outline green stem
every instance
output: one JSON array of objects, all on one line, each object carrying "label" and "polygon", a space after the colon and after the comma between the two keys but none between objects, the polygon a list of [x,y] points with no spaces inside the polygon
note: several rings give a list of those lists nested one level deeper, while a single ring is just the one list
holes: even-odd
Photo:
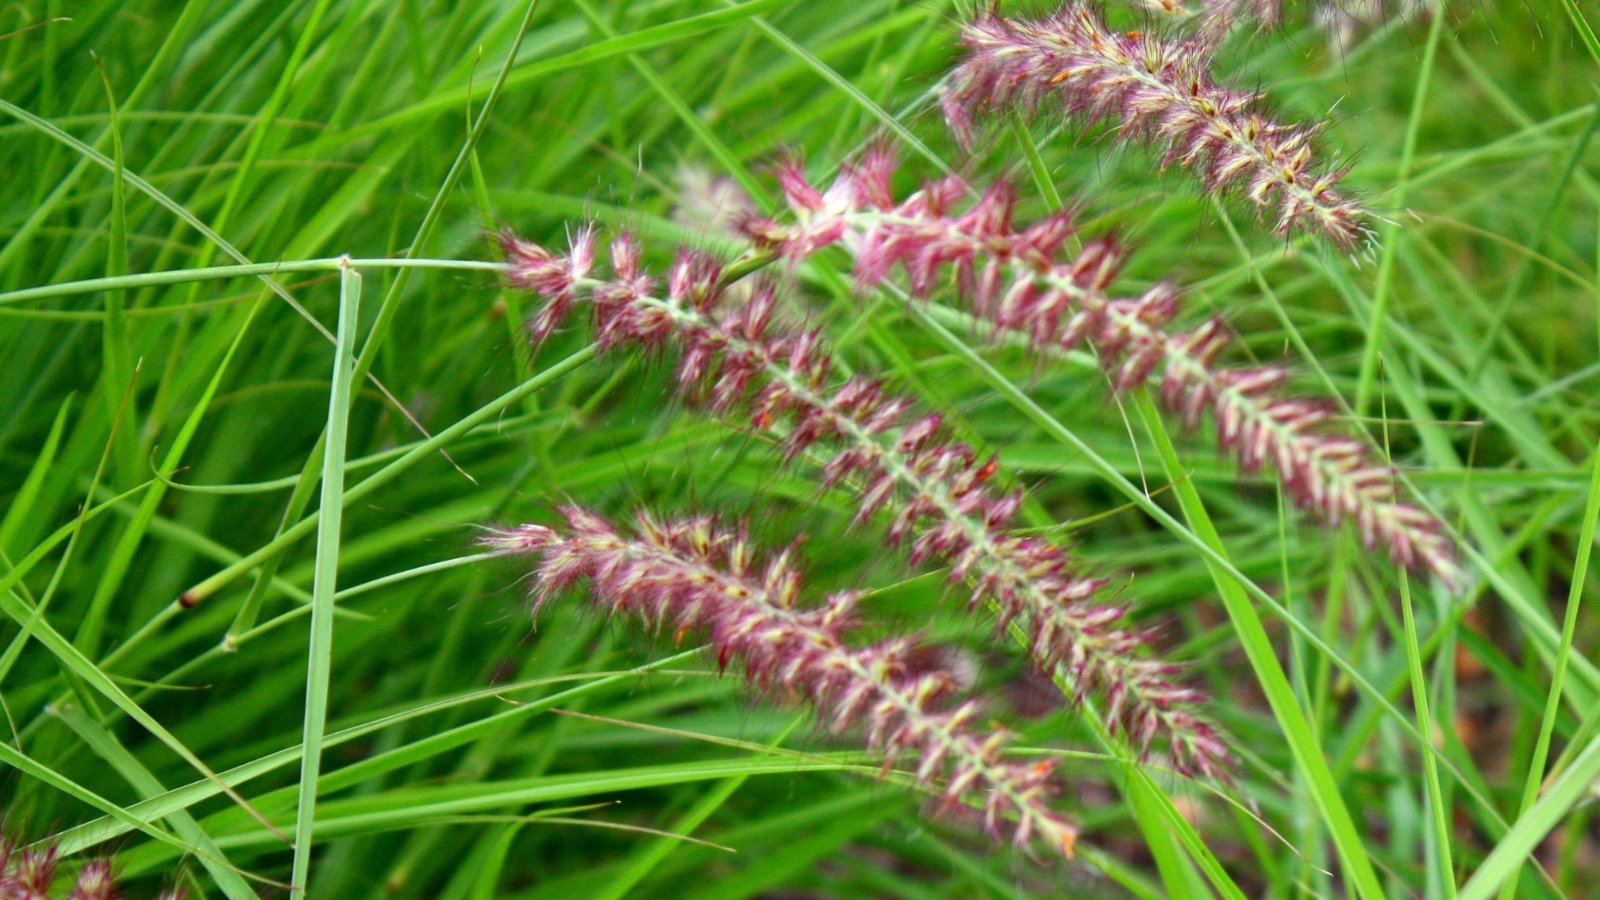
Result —
[{"label": "green stem", "polygon": [[340,271],[347,266],[354,269],[414,269],[418,268],[479,271],[497,273],[503,272],[506,267],[504,263],[468,260],[329,257],[313,259],[217,266],[87,279],[0,293],[0,306],[33,300],[114,290],[129,290],[153,286],[252,276],[268,276],[283,273],[323,271]]},{"label": "green stem", "polygon": [[[1367,341],[1360,366],[1356,396],[1353,406],[1356,417],[1362,416],[1370,403],[1376,377],[1379,349],[1382,342],[1400,233],[1398,224],[1392,221],[1385,224],[1380,238],[1382,246],[1372,307],[1367,329]],[[1417,82],[1399,164],[1399,172],[1392,196],[1392,206],[1403,211],[1409,187],[1409,178],[1415,158],[1423,109],[1425,105],[1445,15],[1436,14],[1431,17],[1431,25]]]}]

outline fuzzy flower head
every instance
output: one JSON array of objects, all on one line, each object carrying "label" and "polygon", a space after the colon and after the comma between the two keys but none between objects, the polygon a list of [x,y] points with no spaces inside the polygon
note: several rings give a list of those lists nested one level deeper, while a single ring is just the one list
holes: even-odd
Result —
[{"label": "fuzzy flower head", "polygon": [[0,897],[24,900],[47,900],[58,862],[56,850],[53,846],[38,850],[13,846],[4,838],[0,836]]},{"label": "fuzzy flower head", "polygon": [[1321,234],[1342,250],[1352,250],[1369,237],[1368,213],[1337,189],[1344,169],[1318,165],[1312,141],[1317,127],[1279,124],[1262,112],[1260,95],[1221,87],[1211,79],[1209,44],[1144,32],[1121,34],[1107,29],[1092,6],[1072,1],[1051,16],[1031,22],[986,14],[962,29],[965,56],[946,83],[941,102],[947,121],[962,142],[971,143],[976,115],[1012,106],[1031,111],[1051,104],[1086,122],[1115,121],[1118,134],[1163,148],[1163,165],[1177,164],[1196,173],[1208,191],[1239,193],[1263,214],[1273,215],[1280,236],[1299,230]]},{"label": "fuzzy flower head", "polygon": [[1023,765],[1000,758],[1007,736],[975,730],[981,711],[974,701],[950,703],[957,675],[938,666],[911,638],[897,638],[858,648],[846,641],[857,620],[858,593],[836,592],[809,606],[792,548],[767,558],[753,548],[743,527],[728,529],[705,517],[666,521],[639,514],[629,535],[588,510],[566,506],[563,527],[524,526],[492,535],[486,543],[499,550],[533,557],[536,603],[587,581],[594,602],[682,638],[690,633],[706,635],[722,669],[738,659],[752,685],[798,697],[811,704],[836,734],[860,726],[870,747],[889,764],[906,752],[917,756],[915,779],[930,786],[943,776],[942,809],[969,798],[982,805],[985,830],[997,840],[1007,835],[1020,847],[1039,837],[1063,855],[1072,855],[1077,830],[1049,806],[1051,762]]}]

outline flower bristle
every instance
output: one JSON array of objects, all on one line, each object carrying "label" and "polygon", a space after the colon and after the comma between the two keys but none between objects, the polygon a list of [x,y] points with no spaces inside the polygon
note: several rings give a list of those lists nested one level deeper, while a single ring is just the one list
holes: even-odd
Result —
[{"label": "flower bristle", "polygon": [[1283,22],[1284,0],[1204,0],[1200,12],[1201,32],[1219,37],[1240,20],[1248,20],[1258,28],[1267,29],[1278,27]]},{"label": "flower bristle", "polygon": [[[1188,28],[1201,40],[1212,45],[1219,44],[1237,25],[1260,32],[1283,28],[1287,23],[1285,0],[1197,0],[1192,6],[1182,0],[1137,0],[1137,5],[1147,12]],[[1371,26],[1386,19],[1407,20],[1429,7],[1426,0],[1312,0],[1300,5],[1313,25],[1329,33],[1331,50],[1345,50],[1356,29]]]},{"label": "flower bristle", "polygon": [[[509,274],[512,284],[538,284],[551,304],[576,296],[587,301],[603,348],[625,341],[648,349],[670,341],[680,354],[676,376],[682,392],[724,415],[743,407],[749,426],[773,435],[788,461],[814,451],[823,455],[822,487],[848,484],[858,492],[857,523],[881,513],[889,517],[888,539],[909,548],[911,562],[949,565],[951,581],[968,583],[968,608],[994,603],[997,632],[1017,621],[1028,636],[1028,653],[1041,668],[1061,675],[1074,702],[1096,692],[1109,700],[1108,729],[1128,735],[1141,759],[1150,757],[1164,744],[1165,761],[1182,773],[1221,776],[1229,759],[1224,743],[1194,710],[1202,695],[1172,681],[1173,667],[1145,656],[1148,636],[1119,627],[1122,609],[1092,600],[1103,581],[1076,574],[1064,549],[1047,539],[1011,533],[1021,494],[995,491],[997,460],[947,436],[939,414],[917,411],[912,400],[890,393],[883,382],[859,374],[839,380],[831,376],[831,356],[815,331],[787,332],[774,322],[775,287],[764,282],[736,302],[725,302],[718,266],[701,254],[680,253],[662,298],[651,294],[656,282],[637,270],[637,249],[631,237],[622,234],[613,243],[613,278],[553,281],[544,273],[572,271],[546,252],[526,253],[538,271]],[[826,210],[845,202],[888,202],[886,157],[857,165],[860,177],[835,185],[849,196],[809,195],[803,182],[790,177],[784,188],[802,208]],[[808,232],[802,223],[795,238],[809,253],[844,234],[843,225]],[[1047,227],[1035,235],[1045,243],[1060,240]]]},{"label": "flower bristle", "polygon": [[[855,277],[862,287],[874,286],[899,266],[914,297],[926,299],[940,286],[952,280],[974,317],[997,334],[1014,335],[1042,353],[1053,354],[1084,347],[1095,354],[1118,392],[1143,384],[1161,371],[1161,401],[1192,429],[1208,411],[1215,421],[1219,446],[1233,453],[1247,472],[1270,462],[1288,494],[1332,526],[1353,519],[1367,548],[1383,548],[1398,565],[1430,572],[1453,592],[1462,589],[1464,575],[1439,521],[1400,499],[1392,467],[1372,460],[1362,442],[1328,432],[1334,414],[1326,402],[1284,396],[1288,372],[1277,365],[1226,369],[1217,360],[1235,335],[1216,317],[1187,332],[1174,332],[1168,327],[1179,312],[1179,291],[1164,281],[1128,298],[1111,294],[1127,254],[1115,238],[1091,238],[1074,255],[1063,252],[1073,228],[1069,214],[1055,213],[1023,227],[1014,223],[1015,193],[1001,184],[980,192],[952,177],[941,178],[896,204],[882,200],[893,172],[887,150],[877,149],[868,164],[846,167],[825,193],[789,176],[785,192],[797,222],[787,227],[772,220],[753,221],[747,230],[757,245],[794,258],[816,250],[816,234],[831,234],[855,256]],[[834,198],[821,207],[793,202],[793,196],[807,193]]]},{"label": "flower bristle", "polygon": [[490,536],[485,543],[499,551],[535,557],[533,587],[538,604],[584,580],[594,601],[673,635],[705,634],[721,667],[738,658],[750,684],[794,693],[810,704],[833,733],[861,727],[868,746],[889,765],[907,751],[916,755],[915,780],[929,787],[942,780],[940,809],[967,799],[982,807],[984,830],[997,842],[1007,836],[1021,848],[1037,837],[1062,854],[1071,857],[1077,829],[1049,805],[1053,759],[1027,765],[1001,759],[1005,732],[976,730],[981,710],[975,701],[951,698],[957,676],[933,663],[913,638],[897,637],[857,648],[846,641],[855,626],[859,593],[844,591],[829,593],[820,605],[808,605],[792,549],[767,557],[752,547],[745,527],[725,528],[706,516],[667,521],[639,513],[630,534],[623,534],[598,514],[570,505],[559,510],[565,527],[526,526]]},{"label": "flower bristle", "polygon": [[1120,33],[1107,28],[1090,4],[1070,1],[1054,14],[1030,22],[986,13],[962,27],[963,58],[948,77],[940,102],[947,122],[964,145],[972,143],[977,116],[1012,107],[1031,112],[1052,104],[1085,123],[1115,122],[1118,136],[1155,145],[1163,151],[1162,165],[1176,164],[1195,173],[1209,192],[1240,194],[1263,216],[1272,215],[1277,234],[1305,231],[1319,234],[1346,252],[1370,240],[1369,213],[1338,189],[1344,170],[1318,164],[1313,144],[1317,126],[1281,124],[1265,114],[1260,94],[1220,86],[1210,73],[1211,42],[1150,31]]}]

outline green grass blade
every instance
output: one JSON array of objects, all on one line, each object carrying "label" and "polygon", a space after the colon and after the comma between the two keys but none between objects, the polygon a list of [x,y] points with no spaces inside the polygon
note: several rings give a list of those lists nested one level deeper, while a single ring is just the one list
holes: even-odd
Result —
[{"label": "green grass blade", "polygon": [[[789,0],[751,0],[732,8],[707,12],[590,43],[577,50],[515,66],[507,76],[505,88],[520,88],[543,81],[551,75],[617,56],[645,51],[719,30],[756,15],[783,7]],[[488,83],[439,92],[403,110],[352,128],[338,137],[313,142],[294,151],[305,154],[319,153],[329,145],[392,131],[403,126],[413,126],[422,120],[459,111],[466,103],[482,101],[492,88]]]},{"label": "green grass blade", "polygon": [[50,472],[60,446],[61,440],[76,394],[68,394],[59,407],[52,422],[50,429],[27,474],[18,487],[0,522],[0,552],[12,552],[12,542],[21,526],[34,511],[34,505],[45,479]]},{"label": "green grass blade", "polygon": [[[1438,885],[1444,897],[1454,897],[1456,889],[1453,859],[1451,850],[1453,820],[1447,809],[1435,759],[1431,753],[1422,756],[1426,792],[1439,871],[1429,874],[1438,878]],[[1436,726],[1428,698],[1428,682],[1423,670],[1422,657],[1412,602],[1409,577],[1402,572],[1400,590],[1405,636],[1405,651],[1418,727],[1427,741],[1433,742]]]},{"label": "green grass blade", "polygon": [[[370,495],[402,475],[438,448],[483,423],[591,359],[596,351],[590,346],[553,365],[421,443],[400,458],[351,488],[343,502],[348,504]],[[316,517],[308,517],[285,530],[268,545],[255,551],[184,592],[183,596],[190,603],[200,602],[237,578],[253,569],[269,556],[314,531],[316,527]]]},{"label": "green grass blade", "polygon": [[1581,41],[1596,65],[1600,65],[1600,40],[1575,0],[1561,0],[1562,5]]},{"label": "green grass blade", "polygon": [[[378,775],[404,767],[490,735],[514,721],[544,712],[555,706],[638,677],[691,656],[692,650],[624,672],[605,672],[583,676],[567,676],[481,690],[385,715],[326,735],[324,749],[345,744],[407,721],[529,688],[578,680],[584,683],[463,726],[449,730],[323,776],[322,788],[329,791],[355,784]],[[128,807],[130,812],[150,822],[208,800],[220,793],[219,784],[202,780],[185,785]],[[233,788],[300,761],[302,748],[298,745],[257,758],[221,774],[221,783]],[[62,852],[68,854],[127,833],[126,823],[101,819],[65,830],[55,837]]]},{"label": "green grass blade", "polygon": [[[849,98],[885,129],[896,136],[897,140],[931,163],[943,173],[951,173],[951,167],[925,143],[861,90],[783,32],[772,26],[763,16],[752,17],[752,24],[771,40]],[[735,6],[735,0],[721,0],[726,6]]]},{"label": "green grass blade", "polygon": [[331,387],[321,482],[321,500],[317,518],[316,575],[313,586],[305,717],[297,809],[291,885],[291,894],[306,894],[313,846],[315,812],[331,677],[333,645],[333,598],[336,590],[342,522],[345,463],[352,380],[362,277],[348,266],[340,272],[340,297],[335,358],[330,383]]},{"label": "green grass blade", "polygon": [[[1597,523],[1600,519],[1600,447],[1591,452],[1590,464],[1591,474],[1566,601],[1559,647],[1556,654],[1551,683],[1536,742],[1528,768],[1519,807],[1519,821],[1528,815],[1538,798],[1539,788],[1545,777],[1545,768],[1553,734],[1559,714],[1568,665],[1574,651],[1573,644],[1590,561],[1594,551]],[[1520,873],[1519,867],[1507,877],[1500,896],[1504,900],[1515,895]],[[1600,269],[1600,255],[1596,256],[1597,269]]]},{"label": "green grass blade", "polygon": [[[595,900],[620,900],[631,895],[635,887],[669,856],[672,851],[682,846],[681,838],[663,836],[644,847],[628,862],[621,872],[607,883],[602,893],[596,895]],[[668,830],[675,835],[690,835],[733,796],[746,781],[748,777],[741,775],[726,780],[703,794],[692,807],[676,819]],[[797,720],[775,745],[803,720]]]},{"label": "green grass blade", "polygon": [[[1311,793],[1311,799],[1321,814],[1343,865],[1343,873],[1358,896],[1375,900],[1386,896],[1368,854],[1366,844],[1352,817],[1323,754],[1317,734],[1312,730],[1276,657],[1276,651],[1239,580],[1215,566],[1213,576],[1236,633]],[[1134,401],[1147,431],[1156,443],[1166,472],[1191,527],[1217,554],[1226,557],[1221,540],[1197,490],[1187,478],[1155,405],[1146,391],[1139,390]]]},{"label": "green grass blade", "polygon": [[[112,735],[77,706],[65,706],[55,711],[64,723],[97,755],[103,759],[143,796],[150,797],[164,793],[165,789],[152,773]],[[258,894],[244,880],[222,851],[187,811],[179,810],[170,816],[173,831],[183,840],[195,847],[200,861],[225,895],[236,900],[254,900]]]},{"label": "green grass blade", "polygon": [[[1358,417],[1369,408],[1376,382],[1379,349],[1383,344],[1382,336],[1388,314],[1396,254],[1402,237],[1398,223],[1385,223],[1380,232],[1381,250],[1371,311],[1366,330],[1367,338],[1361,361],[1353,407]],[[1440,38],[1447,16],[1437,14],[1432,16],[1420,73],[1417,77],[1409,120],[1399,161],[1399,175],[1388,202],[1397,209],[1404,209],[1409,188],[1409,180],[1419,138],[1423,113],[1426,106]]]},{"label": "green grass blade", "polygon": [[58,790],[85,804],[105,812],[120,822],[129,830],[137,830],[150,836],[161,842],[176,847],[180,853],[191,852],[194,848],[148,821],[144,821],[126,811],[121,805],[98,794],[30,758],[7,743],[0,743],[0,763],[9,766]]},{"label": "green grass blade", "polygon": [[1575,757],[1571,766],[1547,788],[1543,797],[1513,823],[1511,830],[1497,843],[1459,893],[1460,900],[1488,900],[1502,884],[1521,869],[1535,849],[1574,807],[1588,797],[1596,780],[1600,775],[1600,739],[1591,741],[1587,747]]},{"label": "green grass blade", "polygon": [[[128,358],[129,333],[125,314],[126,294],[121,289],[107,292],[103,337],[103,397],[108,415],[127,416],[130,421],[137,420],[137,411],[129,404],[116,401],[124,386],[129,383],[132,365]],[[106,275],[111,279],[128,273],[128,225],[125,200],[124,163],[121,116],[112,86],[101,62],[97,59],[110,113],[109,131],[112,145],[113,175],[110,228]],[[113,417],[117,468],[122,484],[130,483],[138,479],[137,435]],[[119,412],[118,405],[127,407]]]}]

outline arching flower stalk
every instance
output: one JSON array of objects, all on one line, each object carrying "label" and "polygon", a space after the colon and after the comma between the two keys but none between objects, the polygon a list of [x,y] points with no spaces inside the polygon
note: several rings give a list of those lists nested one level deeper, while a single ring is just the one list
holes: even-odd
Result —
[{"label": "arching flower stalk", "polygon": [[1336,189],[1345,171],[1318,165],[1312,145],[1316,127],[1279,124],[1263,113],[1261,95],[1216,85],[1209,71],[1210,51],[1207,42],[1142,32],[1123,34],[1110,31],[1087,3],[1071,2],[1049,17],[1031,22],[985,14],[962,29],[965,56],[947,79],[941,102],[947,121],[963,144],[971,142],[976,114],[1013,105],[1031,111],[1052,102],[1085,122],[1114,121],[1121,135],[1150,142],[1165,151],[1163,165],[1176,163],[1195,172],[1206,189],[1220,194],[1236,190],[1263,215],[1273,215],[1278,235],[1300,230],[1319,233],[1347,252],[1370,238],[1367,212]]},{"label": "arching flower stalk", "polygon": [[[655,280],[640,270],[637,244],[625,233],[611,243],[611,278],[588,278],[595,254],[593,232],[584,230],[564,256],[507,235],[503,241],[510,283],[545,295],[547,304],[534,321],[536,338],[553,326],[552,309],[567,310],[577,297],[591,305],[600,346],[629,343],[649,349],[672,343],[680,350],[677,378],[687,396],[705,395],[713,410],[725,414],[742,406],[751,426],[775,434],[789,461],[814,449],[824,452],[823,486],[849,485],[858,489],[858,522],[884,511],[891,514],[888,538],[908,545],[913,564],[938,561],[950,566],[952,579],[970,584],[969,608],[992,602],[1001,631],[1015,620],[1027,635],[1029,655],[1040,667],[1063,678],[1074,701],[1096,692],[1106,699],[1107,728],[1127,734],[1142,757],[1164,743],[1167,761],[1181,772],[1218,776],[1228,756],[1222,741],[1192,709],[1202,696],[1171,681],[1173,666],[1143,656],[1149,636],[1117,627],[1123,609],[1091,600],[1103,582],[1073,573],[1066,552],[1048,540],[1008,532],[1022,501],[1019,493],[999,494],[991,487],[999,463],[945,437],[939,416],[915,413],[910,400],[887,393],[882,383],[859,375],[843,380],[831,378],[828,353],[815,332],[788,333],[771,321],[776,297],[770,284],[758,285],[748,298],[729,303],[717,264],[704,254],[682,252],[670,270],[664,295],[657,297]],[[825,243],[825,234],[797,234],[797,241]]]},{"label": "arching flower stalk", "polygon": [[706,517],[663,522],[641,513],[630,537],[620,533],[599,516],[577,507],[564,507],[562,530],[532,524],[492,534],[485,542],[498,551],[535,556],[535,605],[580,580],[588,581],[593,600],[618,613],[636,616],[655,629],[671,629],[676,636],[705,632],[723,669],[735,657],[743,662],[746,678],[755,685],[792,692],[812,704],[834,733],[864,723],[869,747],[891,763],[905,751],[917,755],[916,781],[930,785],[943,773],[942,810],[969,797],[983,808],[984,828],[997,842],[1007,834],[1021,848],[1037,836],[1065,856],[1072,856],[1077,830],[1048,804],[1054,759],[1025,764],[1001,759],[1006,733],[975,731],[981,708],[974,700],[948,705],[955,675],[914,659],[917,642],[902,637],[859,648],[845,642],[856,621],[857,593],[834,592],[819,607],[802,606],[803,582],[788,550],[765,561],[750,545],[743,528],[725,529]]},{"label": "arching flower stalk", "polygon": [[1160,398],[1192,428],[1208,410],[1215,419],[1219,445],[1232,451],[1247,472],[1270,462],[1288,493],[1331,525],[1354,519],[1366,547],[1382,547],[1397,564],[1429,571],[1454,591],[1463,577],[1438,520],[1399,499],[1392,468],[1371,459],[1361,441],[1327,433],[1335,412],[1328,403],[1282,394],[1289,373],[1281,366],[1223,369],[1216,362],[1234,334],[1215,318],[1188,332],[1173,333],[1168,327],[1178,310],[1178,291],[1163,282],[1132,298],[1111,296],[1125,251],[1112,239],[1092,240],[1069,259],[1063,248],[1073,229],[1068,213],[1057,213],[1025,227],[1013,225],[1014,195],[1005,184],[997,184],[971,203],[972,189],[957,178],[940,179],[897,203],[890,194],[895,158],[880,147],[848,167],[825,192],[808,184],[797,162],[785,164],[779,176],[796,223],[750,220],[745,229],[757,246],[795,261],[836,243],[855,256],[855,278],[864,288],[879,283],[897,264],[905,271],[912,295],[924,299],[945,281],[953,280],[975,317],[1001,333],[1018,336],[1038,350],[1057,353],[1088,345],[1121,391],[1161,374]]}]

